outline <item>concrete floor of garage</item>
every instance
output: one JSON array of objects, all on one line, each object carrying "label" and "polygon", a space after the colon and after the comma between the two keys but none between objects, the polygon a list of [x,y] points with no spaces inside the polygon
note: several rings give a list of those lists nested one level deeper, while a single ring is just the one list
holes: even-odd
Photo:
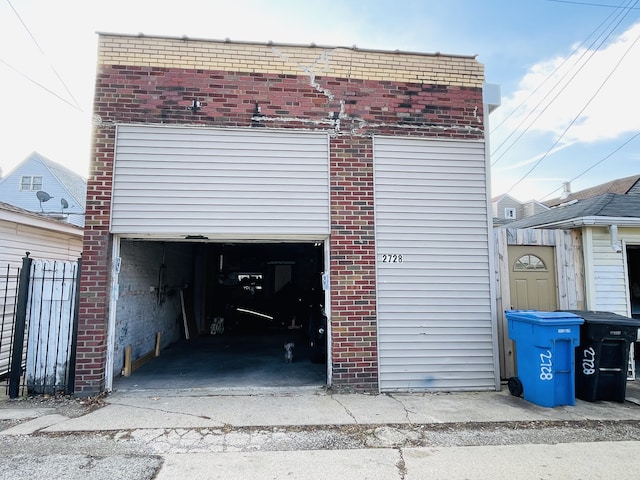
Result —
[{"label": "concrete floor of garage", "polygon": [[[326,385],[326,364],[318,364],[310,362],[309,349],[301,331],[264,330],[255,332],[227,331],[221,335],[204,335],[176,343],[162,350],[159,357],[154,358],[135,370],[130,376],[116,379],[113,385],[113,391],[215,388],[223,389],[244,388],[320,387]],[[284,345],[286,339],[293,339],[296,344],[294,361],[286,364]]]}]

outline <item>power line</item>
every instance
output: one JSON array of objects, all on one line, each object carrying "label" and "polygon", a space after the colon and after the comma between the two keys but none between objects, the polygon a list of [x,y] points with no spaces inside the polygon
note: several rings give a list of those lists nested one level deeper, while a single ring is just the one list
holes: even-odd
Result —
[{"label": "power line", "polygon": [[[557,3],[561,3],[577,5],[588,6],[602,7],[609,8],[622,8],[617,6],[613,5],[584,2],[573,1],[567,0],[548,0],[546,1]],[[634,7],[623,7],[630,10],[639,10],[640,8]]]},{"label": "power line", "polygon": [[78,105],[70,102],[66,99],[62,97],[48,88],[41,84],[36,81],[1,59],[0,58],[0,62],[12,70],[32,83],[46,91],[59,99],[65,103],[78,110],[83,113],[82,107],[81,109]]},{"label": "power line", "polygon": [[[631,137],[626,141],[606,156],[595,163],[575,177],[568,181],[572,182],[579,178],[594,168],[599,165],[612,156],[633,140],[639,136],[640,136],[640,131]],[[558,188],[549,193],[540,199],[543,200],[550,196],[562,188],[563,187],[558,187]]]},{"label": "power line", "polygon": [[[505,155],[530,128],[534,125],[536,120],[546,111],[559,96],[570,84],[573,79],[578,75],[600,48],[611,36],[616,29],[628,14],[628,10],[623,17],[618,20],[616,24],[596,46],[595,45],[605,32],[602,33],[596,38],[576,61],[573,66],[578,65],[589,52],[589,57],[585,60],[556,94],[537,114],[533,119],[511,144],[508,148],[499,155],[491,164],[492,167],[505,156]],[[518,130],[538,109],[564,80],[571,71],[569,68],[567,71],[530,111],[516,127],[494,151],[495,155]],[[578,51],[587,41],[592,36],[615,14],[612,13],[566,58],[530,95],[515,109],[507,117],[500,125],[501,125],[512,115],[548,81],[552,78],[555,73],[568,62],[572,55]],[[619,17],[625,9],[621,6],[616,16]],[[611,25],[616,19],[611,19]]]},{"label": "power line", "polygon": [[[48,60],[47,56],[28,27],[12,4],[10,0],[7,0],[7,2],[22,25],[42,55]],[[58,73],[53,64],[49,60],[49,65],[52,70],[64,88],[75,104],[75,107],[82,111],[80,106],[76,99],[73,95],[65,82],[62,78]],[[49,90],[44,88],[51,93],[54,93]],[[62,98],[58,95],[54,95],[60,98]]]},{"label": "power line", "polygon": [[615,71],[630,50],[640,38],[639,35],[616,65],[597,90],[565,129],[560,136],[541,158],[536,162],[530,170],[507,191],[507,194],[527,177],[549,154],[553,150],[568,131],[575,123],[583,112],[595,98]]},{"label": "power line", "polygon": [[[497,125],[493,127],[490,133],[493,133],[497,130],[523,106],[532,97],[541,89],[544,84],[552,78],[586,42],[602,25],[602,24],[593,32],[578,46],[570,54],[559,66],[555,68],[553,72],[547,76],[543,82],[542,82],[519,104]],[[498,151],[506,142],[510,138],[511,134],[496,148],[494,153]],[[532,113],[542,101],[532,109]],[[513,133],[520,127],[521,123],[514,131]]]},{"label": "power line", "polygon": [[[611,71],[603,81],[598,88],[590,98],[588,102],[584,106],[565,129],[560,136],[541,158],[537,161],[535,163],[531,169],[506,192],[508,193],[526,178],[549,154],[556,146],[572,126],[573,126],[580,116],[596,97],[602,89],[630,51],[640,39],[640,34],[631,44],[627,49]],[[636,5],[639,0],[636,0]]]}]

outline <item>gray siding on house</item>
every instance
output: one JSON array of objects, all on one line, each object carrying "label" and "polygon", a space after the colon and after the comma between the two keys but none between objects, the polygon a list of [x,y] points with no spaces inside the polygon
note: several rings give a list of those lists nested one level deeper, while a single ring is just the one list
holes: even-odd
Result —
[{"label": "gray siding on house", "polygon": [[521,203],[509,196],[505,196],[497,203],[496,216],[498,218],[505,219],[505,208],[511,208],[515,209],[516,213],[515,219],[523,218],[523,207]]},{"label": "gray siding on house", "polygon": [[523,204],[521,209],[522,211],[522,217],[529,217],[549,210],[549,208],[539,202],[535,201],[531,201]]},{"label": "gray siding on house", "polygon": [[328,137],[326,133],[293,131],[121,125],[117,128],[111,227],[112,234],[153,234],[171,237],[198,235],[243,238],[263,238],[287,236],[327,236],[330,230]]},{"label": "gray siding on house", "polygon": [[375,137],[374,142],[375,212],[376,228],[380,391],[447,389],[494,389],[496,384],[491,299],[487,191],[486,187],[485,146],[483,142]]}]

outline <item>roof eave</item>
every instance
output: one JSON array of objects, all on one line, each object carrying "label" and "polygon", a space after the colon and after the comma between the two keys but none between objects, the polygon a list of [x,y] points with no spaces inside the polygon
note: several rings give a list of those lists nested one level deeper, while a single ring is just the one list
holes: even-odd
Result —
[{"label": "roof eave", "polygon": [[579,217],[535,226],[535,228],[553,228],[566,229],[589,226],[604,226],[617,225],[623,227],[640,227],[640,217],[616,217],[594,216],[587,216],[583,217]]},{"label": "roof eave", "polygon": [[84,232],[82,227],[71,224],[65,222],[57,221],[45,218],[40,218],[36,215],[23,214],[19,213],[0,209],[0,220],[6,221],[57,232],[82,237]]}]

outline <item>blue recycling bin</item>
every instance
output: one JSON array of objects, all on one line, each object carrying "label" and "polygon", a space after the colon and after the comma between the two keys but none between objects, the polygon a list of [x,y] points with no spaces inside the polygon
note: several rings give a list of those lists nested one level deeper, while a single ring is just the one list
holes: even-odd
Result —
[{"label": "blue recycling bin", "polygon": [[518,375],[507,380],[510,393],[517,396],[524,395],[525,400],[544,407],[553,407],[563,405],[575,405],[575,348],[580,344],[580,325],[585,321],[575,314],[566,312],[550,312],[534,310],[510,310],[505,312],[508,323],[509,337],[516,343],[516,364]]}]

